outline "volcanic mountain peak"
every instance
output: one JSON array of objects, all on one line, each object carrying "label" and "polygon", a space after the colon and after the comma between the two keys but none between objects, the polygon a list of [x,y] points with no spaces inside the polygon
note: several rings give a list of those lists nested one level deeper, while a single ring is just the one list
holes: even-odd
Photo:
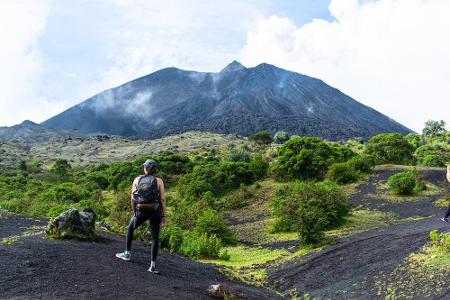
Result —
[{"label": "volcanic mountain peak", "polygon": [[66,130],[77,130],[83,134],[102,133],[138,138],[158,138],[191,130],[248,135],[260,130],[268,130],[272,133],[282,130],[294,134],[320,137],[333,140],[361,137],[368,138],[378,133],[387,132],[410,133],[409,129],[378,112],[360,103],[318,79],[287,70],[265,63],[253,67],[247,68],[237,61],[233,61],[222,70],[216,73],[190,71],[174,68],[166,68],[98,94],[56,116],[42,123],[45,127]]},{"label": "volcanic mountain peak", "polygon": [[220,73],[231,72],[239,71],[247,69],[245,66],[244,66],[239,62],[235,60],[229,64],[224,68],[220,71]]}]

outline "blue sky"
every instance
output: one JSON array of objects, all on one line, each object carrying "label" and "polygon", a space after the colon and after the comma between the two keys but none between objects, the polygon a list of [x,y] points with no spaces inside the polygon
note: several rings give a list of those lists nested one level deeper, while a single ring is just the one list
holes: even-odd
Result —
[{"label": "blue sky", "polygon": [[[201,71],[218,71],[235,58],[250,67],[262,62],[272,63],[278,66],[322,79],[347,94],[416,130],[428,119],[442,119],[450,121],[442,108],[448,108],[449,87],[436,88],[436,84],[446,85],[450,63],[447,55],[450,45],[441,39],[450,24],[442,12],[449,8],[449,1],[401,0],[325,0],[271,1],[267,0],[227,1],[223,0],[209,1],[170,0],[164,1],[128,0],[38,0],[34,1],[2,0],[0,6],[0,64],[7,67],[0,69],[0,89],[4,91],[0,103],[0,126],[17,124],[26,119],[41,122],[99,92],[165,67],[173,66]],[[426,108],[420,103],[425,96],[429,102]],[[430,100],[430,88],[433,92]]]}]

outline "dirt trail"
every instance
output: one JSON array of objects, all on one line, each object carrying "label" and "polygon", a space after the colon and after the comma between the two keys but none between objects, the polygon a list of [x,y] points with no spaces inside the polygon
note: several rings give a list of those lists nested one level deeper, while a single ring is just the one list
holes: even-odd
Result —
[{"label": "dirt trail", "polygon": [[[446,231],[450,230],[450,227],[438,219],[444,211],[431,203],[443,195],[424,197],[413,202],[395,203],[378,198],[368,198],[366,194],[375,192],[375,187],[378,182],[385,180],[400,169],[391,169],[387,170],[379,170],[370,180],[359,187],[358,192],[351,197],[350,202],[355,206],[366,209],[368,208],[394,212],[402,218],[417,216],[431,216],[430,218],[399,224],[393,225],[383,229],[374,230],[341,239],[335,244],[318,253],[306,256],[290,262],[275,270],[269,271],[269,283],[279,291],[287,291],[295,288],[301,294],[308,293],[321,299],[374,299],[378,298],[373,277],[381,272],[387,273],[403,261],[410,253],[417,252],[429,239],[429,231],[436,229]],[[423,173],[426,180],[436,185],[445,186],[445,170],[428,170]],[[450,288],[433,298],[450,298]]]},{"label": "dirt trail", "polygon": [[[238,294],[243,294],[245,299],[272,299],[277,297],[269,291],[229,281],[211,265],[201,264],[183,256],[163,252],[157,260],[162,272],[161,276],[146,272],[149,265],[149,246],[135,240],[133,245],[131,262],[125,262],[116,258],[114,254],[123,250],[124,241],[122,237],[101,233],[101,240],[94,243],[87,242],[47,240],[41,234],[18,238],[18,242],[8,245],[0,244],[0,299],[149,299],[209,299],[206,291],[209,285],[224,282]],[[41,226],[46,223],[41,219],[31,219],[19,216],[11,216],[0,219],[0,234],[2,238],[22,233],[34,226]]]}]

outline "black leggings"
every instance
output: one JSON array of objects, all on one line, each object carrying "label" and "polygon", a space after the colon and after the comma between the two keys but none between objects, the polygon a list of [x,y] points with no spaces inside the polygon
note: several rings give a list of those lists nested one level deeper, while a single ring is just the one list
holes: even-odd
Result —
[{"label": "black leggings", "polygon": [[160,215],[158,211],[149,213],[145,212],[137,211],[135,216],[131,218],[128,226],[126,238],[126,250],[130,252],[131,245],[133,240],[133,236],[134,230],[144,223],[145,221],[150,220],[152,245],[151,246],[151,260],[155,262],[158,252],[158,243],[160,228],[160,224],[161,220]]},{"label": "black leggings", "polygon": [[450,215],[450,204],[449,206],[444,217],[444,218],[448,218]]}]

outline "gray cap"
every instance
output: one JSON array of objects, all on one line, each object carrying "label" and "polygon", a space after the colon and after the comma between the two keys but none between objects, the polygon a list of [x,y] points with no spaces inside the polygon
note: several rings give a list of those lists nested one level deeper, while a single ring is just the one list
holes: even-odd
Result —
[{"label": "gray cap", "polygon": [[155,160],[151,159],[147,159],[144,163],[143,166],[148,167],[152,166],[156,166],[157,164]]}]

